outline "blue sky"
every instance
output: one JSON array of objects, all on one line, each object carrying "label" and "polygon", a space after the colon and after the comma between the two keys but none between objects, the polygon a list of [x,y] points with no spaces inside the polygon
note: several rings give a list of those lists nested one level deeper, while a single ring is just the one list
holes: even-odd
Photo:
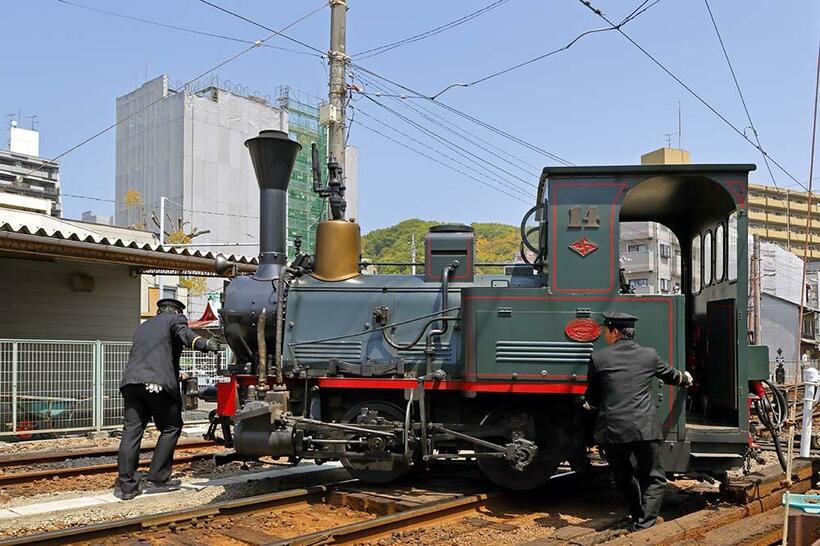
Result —
[{"label": "blue sky", "polygon": [[[666,144],[665,134],[676,131],[679,101],[683,115],[683,147],[690,150],[694,162],[751,162],[759,165],[754,181],[770,184],[760,154],[614,31],[589,35],[567,51],[471,88],[449,90],[441,100],[578,165],[638,163],[640,154]],[[37,114],[43,155],[53,157],[114,122],[115,97],[164,72],[173,80],[186,81],[244,48],[242,44],[164,29],[94,13],[51,0],[32,0],[5,4],[0,87],[0,113]],[[784,2],[711,0],[711,4],[762,141],[769,153],[803,182],[807,178],[815,65],[820,27],[820,3],[810,0]],[[469,81],[556,48],[583,31],[602,26],[602,21],[576,0],[509,0],[486,14],[437,36],[361,61],[363,67],[428,95],[454,82]],[[515,223],[529,206],[438,164],[352,122],[350,143],[360,147],[360,221],[366,231],[412,217],[458,221],[496,221]],[[662,0],[624,29],[738,127],[748,126],[703,1]],[[352,54],[429,29],[488,5],[490,1],[430,1],[348,0],[348,51]],[[319,58],[259,47],[217,71],[218,77],[270,94],[283,83],[317,96],[326,96],[326,71]],[[186,27],[255,40],[267,33],[194,0],[128,2],[76,0],[83,4]],[[63,192],[111,199],[114,192],[114,135],[112,131],[62,158]],[[321,1],[284,1],[216,0],[219,4],[277,29],[320,5]],[[424,143],[430,140],[364,97],[354,102],[360,121],[414,147],[420,146],[365,115],[372,115]],[[454,132],[472,133],[505,151],[497,154],[540,167],[555,162],[460,119]],[[324,51],[328,45],[329,12],[327,8],[287,32]],[[111,204],[64,198],[65,215],[77,218],[84,209],[111,212]],[[613,20],[627,15],[639,2],[593,1]],[[474,158],[452,149],[448,154],[463,163],[454,167],[479,177],[491,167],[476,165]],[[539,170],[527,167],[528,174],[487,155],[493,163],[534,184]],[[484,155],[442,128],[435,131],[480,155]],[[276,37],[268,43],[297,50],[301,47]],[[776,170],[776,181],[783,186],[794,185]],[[402,107],[385,98],[378,100],[400,112]],[[498,171],[498,178],[529,186]],[[441,114],[435,105],[418,104]]]}]

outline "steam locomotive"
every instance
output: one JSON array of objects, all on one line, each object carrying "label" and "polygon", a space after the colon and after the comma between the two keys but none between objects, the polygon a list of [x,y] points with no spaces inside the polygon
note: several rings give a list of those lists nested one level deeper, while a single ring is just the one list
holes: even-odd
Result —
[{"label": "steam locomotive", "polygon": [[[747,178],[754,165],[680,165],[544,168],[535,203],[521,221],[522,255],[534,256],[529,263],[510,265],[502,275],[476,275],[475,233],[464,225],[436,225],[426,236],[423,274],[415,275],[362,275],[359,225],[346,219],[342,170],[331,157],[325,185],[314,153],[314,191],[328,199],[331,219],[318,223],[314,256],[300,252],[288,263],[285,230],[287,186],[300,145],[279,131],[264,131],[247,142],[260,189],[260,252],[258,269],[254,275],[234,276],[225,289],[220,314],[224,337],[235,357],[221,367],[216,421],[239,458],[267,456],[341,461],[353,476],[368,482],[389,482],[438,460],[473,459],[491,481],[511,489],[530,489],[547,481],[564,461],[580,469],[586,462],[585,414],[581,404],[590,353],[601,345],[601,312],[620,310],[640,317],[636,341],[655,348],[662,358],[678,369],[688,368],[697,379],[693,395],[658,383],[653,394],[665,437],[663,459],[666,471],[720,473],[742,464],[749,445],[749,382],[768,378],[768,348],[750,344],[747,335]],[[619,237],[622,221],[654,221],[668,226],[681,242],[681,255],[669,257],[683,278],[680,293],[641,295],[631,293],[619,273]],[[217,272],[230,275],[230,263],[218,257]]]}]

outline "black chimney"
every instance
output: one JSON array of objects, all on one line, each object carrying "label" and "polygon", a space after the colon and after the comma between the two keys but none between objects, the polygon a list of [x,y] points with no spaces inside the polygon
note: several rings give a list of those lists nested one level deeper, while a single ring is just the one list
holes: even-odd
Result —
[{"label": "black chimney", "polygon": [[287,192],[289,181],[296,157],[301,148],[300,144],[289,139],[285,132],[274,130],[264,130],[256,137],[246,140],[245,145],[249,150],[260,190],[259,231],[260,253],[260,265],[254,277],[264,280],[271,280],[277,277],[287,258],[286,240]]}]

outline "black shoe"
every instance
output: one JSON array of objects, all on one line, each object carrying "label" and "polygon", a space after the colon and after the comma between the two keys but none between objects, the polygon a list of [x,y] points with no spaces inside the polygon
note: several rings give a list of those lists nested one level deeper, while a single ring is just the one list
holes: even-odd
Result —
[{"label": "black shoe", "polygon": [[131,500],[138,496],[142,493],[142,489],[138,489],[134,491],[126,493],[123,492],[119,489],[115,489],[114,496],[124,501]]},{"label": "black shoe", "polygon": [[182,483],[180,478],[170,478],[164,481],[154,481],[146,479],[143,483],[145,487],[164,489],[175,489],[180,488]]}]

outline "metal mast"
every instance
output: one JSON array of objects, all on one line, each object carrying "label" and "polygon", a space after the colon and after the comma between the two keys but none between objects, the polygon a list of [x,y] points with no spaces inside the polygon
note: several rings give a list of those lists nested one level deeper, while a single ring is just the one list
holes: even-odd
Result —
[{"label": "metal mast", "polygon": [[347,7],[346,0],[330,0],[331,12],[331,29],[329,59],[329,101],[331,108],[328,131],[328,150],[329,156],[335,158],[343,170],[345,166],[345,124],[346,96],[347,92],[346,83],[347,56],[346,51],[346,15]]}]

